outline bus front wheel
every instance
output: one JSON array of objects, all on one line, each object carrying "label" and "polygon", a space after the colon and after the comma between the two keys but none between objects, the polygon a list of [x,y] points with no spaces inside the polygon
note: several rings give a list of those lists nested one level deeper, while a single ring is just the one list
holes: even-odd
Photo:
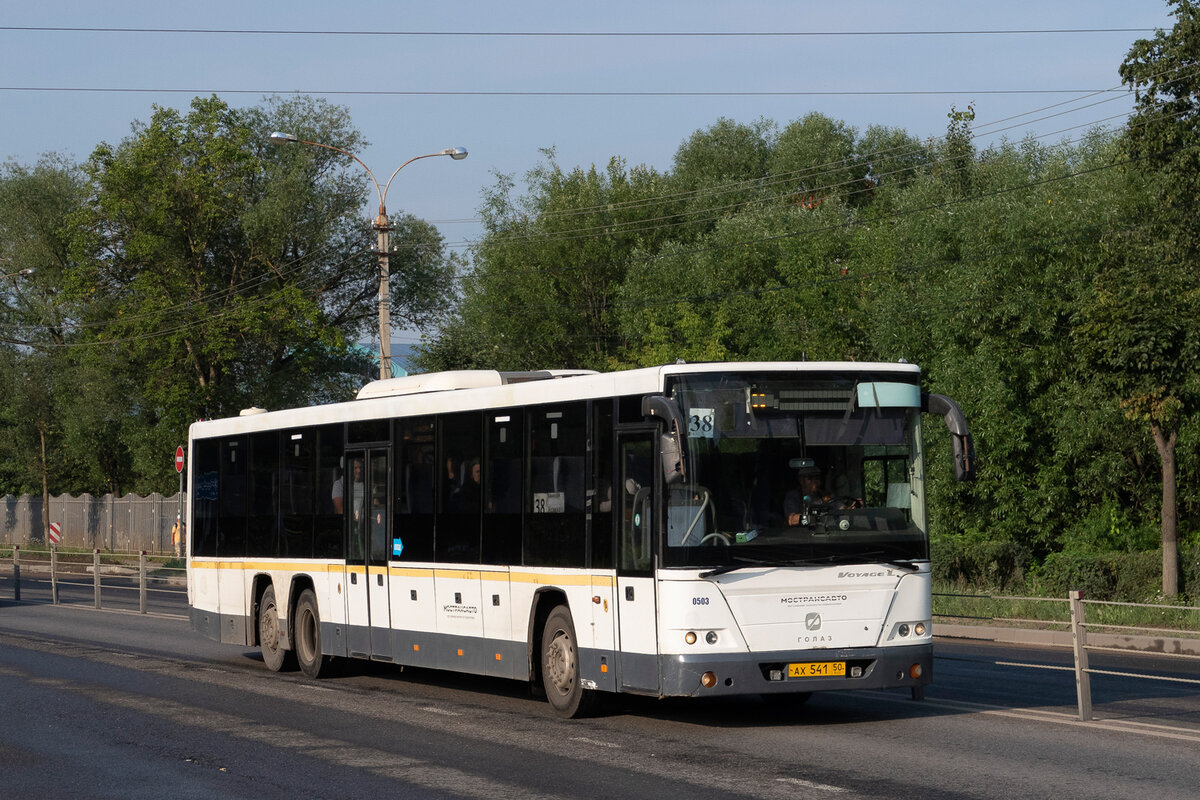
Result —
[{"label": "bus front wheel", "polygon": [[572,617],[568,608],[560,605],[554,608],[547,619],[541,638],[541,673],[546,696],[555,711],[562,716],[569,718],[586,716],[596,703],[596,691],[585,689],[581,680],[578,647]]},{"label": "bus front wheel", "polygon": [[330,659],[322,654],[320,621],[315,594],[311,589],[305,589],[299,596],[296,607],[294,626],[294,648],[301,671],[310,678],[316,679],[329,673],[328,667]]}]

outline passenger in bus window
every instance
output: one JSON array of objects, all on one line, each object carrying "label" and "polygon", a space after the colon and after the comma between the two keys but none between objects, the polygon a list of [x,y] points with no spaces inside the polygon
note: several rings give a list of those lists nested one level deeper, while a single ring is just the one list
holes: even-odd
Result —
[{"label": "passenger in bus window", "polygon": [[344,493],[342,476],[339,470],[332,486],[331,497],[335,513],[340,514],[343,512],[343,501]]},{"label": "passenger in bus window", "polygon": [[376,491],[372,497],[371,520],[371,553],[373,557],[386,557],[387,550],[386,533],[386,494],[382,491]]},{"label": "passenger in bus window", "polygon": [[482,495],[481,486],[481,466],[478,458],[469,459],[465,479],[456,496],[455,509],[461,513],[468,513],[479,509]]},{"label": "passenger in bus window", "polygon": [[364,496],[365,492],[364,488],[362,472],[363,468],[361,460],[355,459],[352,463],[352,471],[353,475],[352,488],[352,503],[353,519],[357,521],[363,518],[364,510]]}]

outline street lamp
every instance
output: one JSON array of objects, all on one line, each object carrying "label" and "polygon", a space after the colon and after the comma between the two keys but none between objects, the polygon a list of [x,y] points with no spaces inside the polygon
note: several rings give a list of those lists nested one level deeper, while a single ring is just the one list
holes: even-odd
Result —
[{"label": "street lamp", "polygon": [[385,203],[390,183],[404,167],[416,160],[438,156],[448,156],[455,160],[465,159],[469,152],[464,148],[447,148],[437,152],[413,157],[396,168],[382,188],[369,167],[352,153],[337,147],[317,142],[303,140],[291,134],[273,131],[268,138],[271,143],[279,145],[298,143],[332,150],[347,155],[365,169],[376,188],[379,200],[379,210],[374,227],[377,232],[377,240],[380,278],[378,300],[378,308],[380,335],[380,379],[391,378],[389,260],[389,236],[390,226]]}]

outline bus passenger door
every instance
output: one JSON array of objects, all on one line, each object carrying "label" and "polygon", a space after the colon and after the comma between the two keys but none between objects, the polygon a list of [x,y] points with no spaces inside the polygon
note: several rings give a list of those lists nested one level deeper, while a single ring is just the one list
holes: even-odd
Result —
[{"label": "bus passenger door", "polygon": [[619,634],[618,657],[621,689],[655,693],[659,691],[659,679],[654,568],[655,505],[654,501],[655,463],[654,437],[650,432],[618,433],[618,482],[614,494],[620,497],[620,529],[617,558],[617,611]]},{"label": "bus passenger door", "polygon": [[352,476],[349,500],[346,509],[348,536],[346,589],[350,652],[352,656],[389,660],[393,659],[390,614],[388,560],[391,537],[390,493],[388,489],[389,465],[388,449],[383,448],[348,452],[348,474]]}]

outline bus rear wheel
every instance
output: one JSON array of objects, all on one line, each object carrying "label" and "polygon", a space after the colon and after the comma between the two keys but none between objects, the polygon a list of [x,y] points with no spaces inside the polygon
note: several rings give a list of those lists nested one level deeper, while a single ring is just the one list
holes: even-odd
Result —
[{"label": "bus rear wheel", "polygon": [[295,668],[295,658],[293,653],[283,647],[283,639],[276,598],[273,586],[267,585],[259,602],[258,617],[258,638],[264,664],[273,671],[289,670]]},{"label": "bus rear wheel", "polygon": [[563,717],[570,718],[585,716],[593,710],[597,701],[597,691],[583,688],[580,672],[578,648],[572,617],[568,608],[561,605],[552,610],[543,629],[541,644],[541,674],[546,697],[556,712]]},{"label": "bus rear wheel", "polygon": [[307,676],[314,679],[328,675],[330,659],[322,654],[321,637],[321,626],[315,594],[311,589],[305,589],[299,596],[296,607],[294,625],[295,654],[301,670]]}]

